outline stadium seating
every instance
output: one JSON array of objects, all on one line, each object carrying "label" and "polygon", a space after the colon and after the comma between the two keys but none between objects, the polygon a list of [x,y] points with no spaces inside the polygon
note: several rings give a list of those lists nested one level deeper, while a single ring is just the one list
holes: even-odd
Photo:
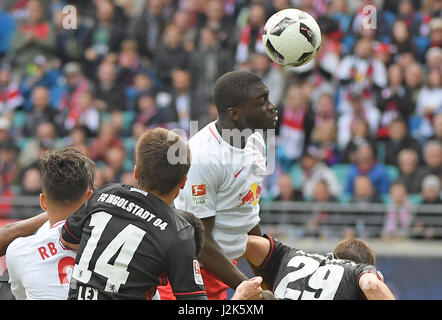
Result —
[{"label": "stadium seating", "polygon": [[[122,123],[123,127],[122,128],[123,132],[125,132],[129,133],[131,129],[133,122],[133,121],[135,118],[135,112],[131,110],[127,110],[123,112],[122,113]],[[101,120],[102,122],[106,122],[110,120],[110,113],[108,112],[103,112],[101,116]]]},{"label": "stadium seating", "polygon": [[413,39],[413,41],[416,46],[417,47],[419,56],[422,58],[425,56],[425,53],[427,49],[430,44],[430,39],[427,37],[418,36],[414,36]]},{"label": "stadium seating", "polygon": [[390,165],[385,165],[390,182],[391,183],[395,182],[399,176],[399,170],[396,166]]},{"label": "stadium seating", "polygon": [[26,118],[26,112],[24,111],[15,111],[13,116],[12,123],[12,127],[19,129],[23,128],[25,124]]},{"label": "stadium seating", "polygon": [[341,190],[344,190],[346,184],[348,173],[350,166],[349,164],[335,164],[331,166],[331,168],[334,172],[336,174],[337,178],[341,185]]},{"label": "stadium seating", "polygon": [[380,163],[384,163],[385,159],[386,152],[385,149],[385,144],[381,141],[380,141],[376,143],[376,147],[377,161]]},{"label": "stadium seating", "polygon": [[408,127],[409,125],[409,131],[412,137],[419,139],[419,129],[421,121],[421,117],[417,115],[410,115],[409,120]]},{"label": "stadium seating", "polygon": [[289,173],[292,178],[293,183],[296,190],[300,190],[301,186],[300,179],[301,181],[302,170],[301,165],[297,163],[291,167],[291,168]]}]

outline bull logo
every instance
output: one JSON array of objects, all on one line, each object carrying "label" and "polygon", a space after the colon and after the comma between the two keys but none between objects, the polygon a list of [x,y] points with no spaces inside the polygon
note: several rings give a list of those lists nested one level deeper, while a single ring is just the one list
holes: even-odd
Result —
[{"label": "bull logo", "polygon": [[257,183],[253,183],[249,191],[245,194],[240,194],[240,198],[241,204],[237,207],[240,207],[247,203],[248,204],[253,204],[254,206],[258,204],[262,189]]}]

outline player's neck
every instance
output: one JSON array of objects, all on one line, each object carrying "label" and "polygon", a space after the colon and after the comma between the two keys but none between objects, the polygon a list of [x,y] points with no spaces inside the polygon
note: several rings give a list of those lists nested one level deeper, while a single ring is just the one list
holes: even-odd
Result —
[{"label": "player's neck", "polygon": [[53,206],[48,206],[46,209],[48,216],[49,223],[51,227],[58,222],[64,220],[66,220],[70,215],[78,210],[80,206],[78,205],[64,206],[62,207],[61,205],[57,206],[51,205]]},{"label": "player's neck", "polygon": [[[238,125],[229,119],[223,118],[218,118],[216,122],[215,121],[215,126],[222,139],[231,145],[237,148],[242,149],[245,147],[248,137],[247,133],[252,129],[243,130],[247,128],[238,127]],[[233,130],[239,130],[240,136],[239,136],[240,140],[238,142],[238,137],[235,137]],[[226,129],[230,134],[222,134]]]},{"label": "player's neck", "polygon": [[166,194],[162,194],[154,190],[148,190],[144,188],[138,187],[141,189],[153,195],[161,200],[170,206],[171,206],[173,202],[177,195],[177,192],[176,195],[174,191],[173,191]]},{"label": "player's neck", "polygon": [[68,213],[69,212],[60,212],[54,213],[53,211],[47,210],[48,218],[50,226],[51,227],[58,222],[64,220],[66,220],[72,212]]}]

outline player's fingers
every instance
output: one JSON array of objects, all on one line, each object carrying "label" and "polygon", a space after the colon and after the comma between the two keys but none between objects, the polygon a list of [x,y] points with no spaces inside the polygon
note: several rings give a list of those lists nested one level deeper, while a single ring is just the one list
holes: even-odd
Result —
[{"label": "player's fingers", "polygon": [[254,288],[253,290],[256,296],[257,295],[261,295],[263,290],[262,289],[258,284],[258,287]]},{"label": "player's fingers", "polygon": [[258,276],[254,277],[249,279],[249,280],[257,283],[258,285],[262,283],[263,279],[261,276]]},{"label": "player's fingers", "polygon": [[260,292],[259,294],[253,295],[253,296],[248,299],[250,300],[262,300],[262,295]]},{"label": "player's fingers", "polygon": [[248,281],[250,285],[249,286],[250,293],[253,295],[256,295],[261,293],[263,289],[261,288],[260,283],[259,281],[255,280],[250,280]]}]

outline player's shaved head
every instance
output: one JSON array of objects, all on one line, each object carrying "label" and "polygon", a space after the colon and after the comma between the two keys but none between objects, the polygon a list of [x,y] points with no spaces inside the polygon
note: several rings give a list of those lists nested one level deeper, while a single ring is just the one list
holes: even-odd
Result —
[{"label": "player's shaved head", "polygon": [[261,81],[259,76],[251,72],[242,70],[240,71],[235,71],[229,72],[223,75],[216,81],[214,89],[214,103],[217,107],[218,113],[223,114],[230,108],[235,107],[240,107],[246,104],[249,99],[249,90],[251,85]]},{"label": "player's shaved head", "polygon": [[86,192],[93,189],[95,173],[95,165],[92,160],[79,151],[73,148],[68,148],[58,151],[51,150],[44,153],[40,159],[40,163],[42,179],[42,186],[43,192],[48,199],[53,202],[59,204],[68,204],[73,203],[81,199]]},{"label": "player's shaved head", "polygon": [[364,241],[360,239],[350,238],[351,239],[346,239],[337,244],[333,252],[338,258],[343,259],[350,260],[359,263],[369,264],[375,266],[376,264],[376,259],[375,255],[374,250],[370,248],[368,244]]}]

